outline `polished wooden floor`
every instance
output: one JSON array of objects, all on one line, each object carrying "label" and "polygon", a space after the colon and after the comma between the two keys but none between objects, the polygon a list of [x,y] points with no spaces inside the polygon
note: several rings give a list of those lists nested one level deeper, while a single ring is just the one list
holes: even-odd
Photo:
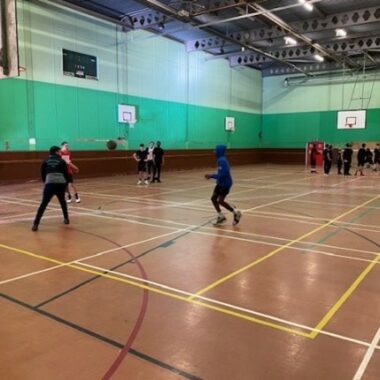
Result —
[{"label": "polished wooden floor", "polygon": [[302,167],[259,165],[233,167],[234,186],[228,199],[243,211],[243,218],[238,226],[233,227],[231,215],[226,211],[227,224],[217,227],[212,225],[215,215],[209,200],[214,183],[203,178],[205,170],[163,173],[163,183],[137,187],[135,175],[77,180],[82,203],[69,205],[71,225],[64,225],[57,201],[52,202],[37,232],[31,232],[31,224],[41,196],[41,184],[35,182],[1,187],[0,200],[0,295],[0,379],[182,379],[282,379],[301,380],[380,379],[380,175],[368,170],[363,177],[352,177],[312,175]]}]

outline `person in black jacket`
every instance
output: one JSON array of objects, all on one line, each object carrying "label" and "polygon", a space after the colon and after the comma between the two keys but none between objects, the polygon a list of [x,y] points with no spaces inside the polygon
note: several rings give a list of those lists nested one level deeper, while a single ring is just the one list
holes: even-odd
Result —
[{"label": "person in black jacket", "polygon": [[343,152],[343,161],[344,171],[344,175],[347,176],[351,175],[350,172],[350,171],[352,160],[353,151],[349,142],[348,144],[347,142],[346,147]]},{"label": "person in black jacket", "polygon": [[358,152],[357,157],[357,162],[358,162],[356,171],[355,172],[355,177],[359,171],[361,176],[365,175],[364,174],[363,171],[365,163],[366,155],[366,145],[364,142]]},{"label": "person in black jacket", "polygon": [[374,171],[378,171],[380,168],[380,145],[378,142],[374,150]]},{"label": "person in black jacket", "polygon": [[67,205],[65,199],[65,191],[68,180],[68,175],[67,164],[60,156],[60,148],[56,146],[52,146],[49,151],[49,157],[41,164],[41,174],[42,180],[45,184],[43,192],[42,200],[33,223],[32,230],[37,232],[40,221],[47,206],[54,195],[57,196],[62,209],[65,224],[69,224],[69,219]]},{"label": "person in black jacket", "polygon": [[324,175],[329,175],[330,170],[332,165],[332,145],[330,145],[326,144],[325,149],[323,150],[324,168]]},{"label": "person in black jacket", "polygon": [[340,149],[338,149],[337,154],[337,170],[338,168],[337,174],[340,175],[342,174],[342,169],[343,163],[342,154],[342,150]]},{"label": "person in black jacket", "polygon": [[160,183],[161,181],[160,176],[161,178],[161,167],[164,163],[164,151],[161,147],[161,142],[157,140],[156,146],[153,151],[153,158],[154,162],[153,173],[153,177],[152,182],[156,181]]}]

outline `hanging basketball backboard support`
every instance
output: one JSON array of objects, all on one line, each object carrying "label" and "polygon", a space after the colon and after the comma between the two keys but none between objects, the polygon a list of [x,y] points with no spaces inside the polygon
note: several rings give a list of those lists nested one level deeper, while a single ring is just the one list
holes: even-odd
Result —
[{"label": "hanging basketball backboard support", "polygon": [[16,0],[1,0],[0,3],[0,79],[10,77],[19,76],[18,48],[17,35]]}]

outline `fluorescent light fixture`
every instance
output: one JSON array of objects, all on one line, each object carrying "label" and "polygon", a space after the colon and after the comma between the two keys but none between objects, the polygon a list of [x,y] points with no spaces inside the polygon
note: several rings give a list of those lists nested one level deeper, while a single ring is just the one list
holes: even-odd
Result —
[{"label": "fluorescent light fixture", "polygon": [[312,11],[314,7],[313,6],[311,3],[306,2],[306,0],[298,0],[300,4],[301,3],[304,7],[304,8],[308,10],[308,11]]},{"label": "fluorescent light fixture", "polygon": [[318,54],[315,54],[314,57],[317,61],[322,62],[324,61],[324,57]]},{"label": "fluorescent light fixture", "polygon": [[306,10],[311,11],[312,11],[314,7],[313,6],[313,5],[309,3],[305,3],[304,6]]},{"label": "fluorescent light fixture", "polygon": [[297,41],[294,38],[287,36],[284,37],[285,43],[287,45],[297,45]]},{"label": "fluorescent light fixture", "polygon": [[336,32],[336,36],[339,37],[346,37],[347,35],[347,31],[343,29],[336,29],[335,32]]}]

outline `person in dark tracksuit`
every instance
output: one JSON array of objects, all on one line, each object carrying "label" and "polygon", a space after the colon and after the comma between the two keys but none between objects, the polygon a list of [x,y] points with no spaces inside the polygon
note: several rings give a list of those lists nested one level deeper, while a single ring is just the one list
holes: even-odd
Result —
[{"label": "person in dark tracksuit", "polygon": [[379,171],[380,169],[380,145],[378,142],[374,150],[374,171]]},{"label": "person in dark tracksuit", "polygon": [[160,176],[161,178],[161,167],[164,163],[164,151],[161,147],[161,142],[157,140],[156,146],[153,151],[153,158],[154,162],[153,173],[153,178],[152,182],[156,181],[160,183],[161,181]]},{"label": "person in dark tracksuit", "polygon": [[351,165],[352,161],[353,150],[352,149],[351,144],[347,143],[345,148],[343,152],[343,159],[344,175],[347,176],[351,175],[350,172]]},{"label": "person in dark tracksuit", "polygon": [[337,174],[340,175],[342,174],[342,168],[343,164],[342,151],[341,149],[338,149],[337,156],[337,170],[338,168]]},{"label": "person in dark tracksuit", "polygon": [[363,171],[365,163],[366,155],[366,145],[364,142],[358,152],[357,157],[357,168],[355,172],[355,177],[359,171],[361,176],[365,175],[364,174]]},{"label": "person in dark tracksuit", "polygon": [[60,157],[60,148],[56,146],[52,146],[49,151],[49,157],[41,164],[41,173],[42,181],[45,183],[43,193],[42,200],[33,223],[32,230],[37,231],[42,217],[46,208],[54,195],[58,198],[64,218],[64,223],[69,225],[69,219],[67,205],[65,199],[65,192],[68,180],[68,171],[66,162]]},{"label": "person in dark tracksuit", "polygon": [[138,162],[138,167],[137,169],[139,177],[137,184],[138,185],[140,185],[144,182],[147,186],[149,183],[149,181],[146,176],[146,164],[147,160],[148,152],[145,148],[144,144],[141,143],[138,150],[133,154],[133,158]]},{"label": "person in dark tracksuit", "polygon": [[215,151],[217,159],[217,163],[218,169],[217,173],[213,174],[206,174],[205,177],[207,179],[211,179],[211,178],[216,180],[216,185],[214,191],[212,195],[211,200],[218,214],[217,221],[213,224],[217,225],[222,224],[226,219],[226,218],[221,211],[220,205],[228,210],[233,213],[234,218],[233,221],[233,225],[237,225],[242,217],[241,212],[231,205],[225,201],[225,198],[228,194],[232,186],[233,181],[230,172],[230,168],[229,163],[225,156],[226,146],[222,145],[217,145]]},{"label": "person in dark tracksuit", "polygon": [[332,163],[332,145],[330,145],[326,144],[325,149],[323,150],[324,168],[324,175],[329,175]]}]

